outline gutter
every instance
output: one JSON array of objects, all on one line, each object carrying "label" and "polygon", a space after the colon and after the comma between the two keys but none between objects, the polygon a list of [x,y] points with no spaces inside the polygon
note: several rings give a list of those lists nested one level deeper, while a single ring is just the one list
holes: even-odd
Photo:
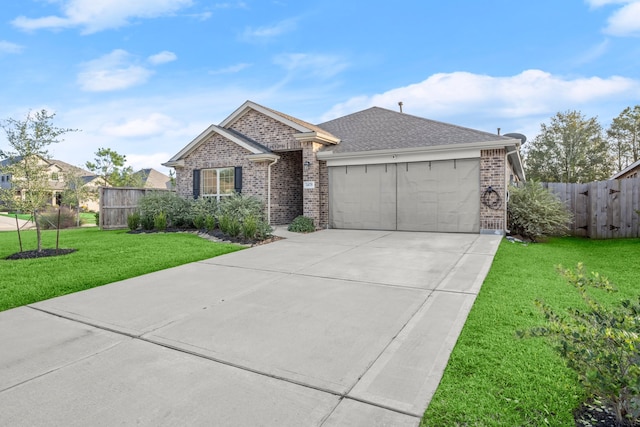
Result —
[{"label": "gutter", "polygon": [[271,225],[271,167],[277,163],[280,157],[276,157],[272,162],[268,164],[268,192],[267,196],[268,200],[267,207],[268,224]]},{"label": "gutter", "polygon": [[492,141],[477,143],[443,144],[432,146],[428,146],[405,148],[396,148],[366,151],[336,153],[331,150],[324,150],[318,151],[317,156],[319,160],[326,160],[373,157],[383,155],[392,154],[415,154],[460,151],[468,149],[478,149],[505,148],[510,141],[503,139],[501,140]]},{"label": "gutter", "polygon": [[280,157],[274,154],[268,153],[258,154],[248,155],[247,157],[249,161],[254,162],[271,161],[267,167],[267,180],[268,184],[267,193],[267,215],[268,223],[271,224],[271,167],[277,163]]}]

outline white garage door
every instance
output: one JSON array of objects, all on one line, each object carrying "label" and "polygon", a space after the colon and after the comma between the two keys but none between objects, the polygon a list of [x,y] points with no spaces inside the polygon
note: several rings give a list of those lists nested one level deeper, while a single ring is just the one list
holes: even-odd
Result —
[{"label": "white garage door", "polygon": [[479,232],[480,191],[479,186],[479,159],[461,159],[455,160],[355,166],[338,166],[329,168],[330,186],[330,224],[332,228],[419,231],[464,232]]}]

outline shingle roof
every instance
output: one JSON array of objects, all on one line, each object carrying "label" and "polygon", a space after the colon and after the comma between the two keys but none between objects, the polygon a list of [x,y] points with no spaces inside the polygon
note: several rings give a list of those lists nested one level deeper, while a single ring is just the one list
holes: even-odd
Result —
[{"label": "shingle roof", "polygon": [[233,129],[216,127],[230,133],[247,144],[252,146],[262,152],[267,153],[273,152],[267,147]]},{"label": "shingle roof", "polygon": [[171,181],[170,177],[152,168],[148,168],[146,169],[142,169],[134,174],[139,175],[143,181],[143,185],[145,188],[166,189],[172,189]]},{"label": "shingle roof", "polygon": [[82,177],[88,177],[90,176],[95,178],[97,176],[93,173],[88,171],[60,160],[54,159],[48,159],[49,162],[59,167],[66,172],[70,171]]},{"label": "shingle roof", "polygon": [[616,179],[622,176],[635,169],[640,167],[640,160],[637,161],[629,165],[625,168],[612,176],[610,179]]},{"label": "shingle roof", "polygon": [[503,140],[507,142],[513,139],[494,134],[427,119],[378,107],[374,107],[317,125],[322,129],[332,134],[341,140],[340,144],[323,148],[336,153],[343,153],[391,149],[414,148],[429,146],[449,145],[469,143],[498,141]]}]

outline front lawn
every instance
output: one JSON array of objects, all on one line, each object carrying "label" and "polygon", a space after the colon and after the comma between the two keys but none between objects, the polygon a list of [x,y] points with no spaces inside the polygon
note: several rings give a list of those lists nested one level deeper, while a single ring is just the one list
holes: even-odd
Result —
[{"label": "front lawn", "polygon": [[610,305],[624,299],[637,299],[640,291],[640,239],[608,240],[593,240],[573,238],[552,239],[549,243],[524,246],[503,241],[496,255],[494,262],[454,349],[440,385],[423,418],[421,426],[575,426],[572,411],[582,403],[585,397],[576,376],[543,338],[517,338],[516,331],[544,324],[543,317],[534,305],[534,300],[539,297],[555,308],[584,307],[578,294],[555,270],[556,264],[574,268],[578,262],[583,262],[587,271],[595,271],[609,278],[619,292],[611,294],[598,290],[590,290],[591,294]]},{"label": "front lawn", "polygon": [[[168,268],[213,257],[242,249],[239,245],[215,243],[187,233],[127,234],[126,230],[110,231],[102,231],[97,228],[83,228],[79,229],[60,230],[60,248],[74,248],[78,251],[67,255],[45,258],[18,260],[5,260],[7,256],[19,251],[17,232],[0,232],[0,311],[27,304]],[[29,230],[21,233],[25,250],[35,249],[35,231]],[[56,231],[43,231],[43,248],[55,248]]]}]

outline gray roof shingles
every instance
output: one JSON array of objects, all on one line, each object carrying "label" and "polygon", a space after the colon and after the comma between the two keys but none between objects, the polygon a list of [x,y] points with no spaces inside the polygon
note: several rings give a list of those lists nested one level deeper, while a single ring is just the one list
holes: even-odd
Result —
[{"label": "gray roof shingles", "polygon": [[340,153],[370,151],[390,149],[417,148],[421,147],[497,141],[504,140],[506,144],[514,139],[490,133],[427,119],[378,107],[377,106],[317,125],[322,129],[341,139],[341,144],[326,147],[322,150]]}]

